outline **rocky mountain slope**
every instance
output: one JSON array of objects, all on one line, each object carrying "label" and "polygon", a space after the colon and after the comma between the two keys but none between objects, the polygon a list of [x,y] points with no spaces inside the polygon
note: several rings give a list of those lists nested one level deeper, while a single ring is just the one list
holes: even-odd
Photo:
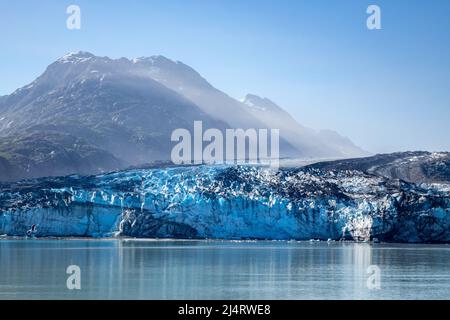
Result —
[{"label": "rocky mountain slope", "polygon": [[446,152],[433,153],[416,151],[417,152],[408,152],[378,155],[359,159],[351,159],[318,163],[309,167],[324,170],[357,170],[384,177],[391,179],[399,179],[417,184],[424,183],[439,183],[450,184],[450,153]]},{"label": "rocky mountain slope", "polygon": [[289,126],[282,121],[269,121],[269,119],[284,119],[289,117],[280,107],[267,117],[257,113],[245,103],[241,103],[212,86],[194,70],[181,62],[175,62],[161,56],[129,60],[124,58],[116,59],[101,57],[85,52],[69,53],[51,64],[40,77],[28,85],[7,96],[0,97],[0,170],[0,180],[11,180],[44,176],[64,175],[73,173],[88,174],[105,172],[160,160],[169,160],[173,144],[170,140],[170,133],[177,128],[192,128],[194,120],[202,120],[205,128],[217,128],[221,130],[228,128],[271,128],[280,129],[281,135],[280,147],[281,157],[329,157],[338,158],[365,155],[363,151],[348,141],[336,139],[332,144],[323,142],[329,140],[307,132],[290,117]]}]

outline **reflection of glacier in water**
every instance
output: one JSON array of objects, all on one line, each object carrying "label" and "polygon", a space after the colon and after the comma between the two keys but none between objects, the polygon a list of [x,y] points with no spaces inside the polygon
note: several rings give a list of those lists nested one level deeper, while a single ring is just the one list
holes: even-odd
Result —
[{"label": "reflection of glacier in water", "polygon": [[0,195],[0,234],[23,236],[33,223],[39,227],[36,236],[77,236],[100,237],[119,235],[143,238],[193,238],[305,240],[314,239],[334,239],[369,240],[375,238],[390,242],[450,242],[450,190],[443,185],[416,184],[390,179],[353,170],[322,170],[311,168],[273,170],[254,166],[199,166],[156,169],[138,169],[91,177],[81,177],[75,176],[27,181],[3,186]]},{"label": "reflection of glacier in water", "polygon": [[[374,299],[448,299],[450,295],[450,247],[443,245],[403,245],[330,242],[288,242],[168,241],[125,240],[0,240],[0,298],[45,298],[68,299],[72,298],[145,299]],[[67,290],[66,285],[68,265],[78,265],[81,269],[81,290]],[[367,267],[371,265],[379,266],[381,273],[381,289],[371,291],[367,286]]]}]

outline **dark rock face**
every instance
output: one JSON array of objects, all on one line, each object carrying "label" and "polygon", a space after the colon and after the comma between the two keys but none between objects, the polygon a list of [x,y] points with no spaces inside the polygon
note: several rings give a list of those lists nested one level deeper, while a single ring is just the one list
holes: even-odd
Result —
[{"label": "dark rock face", "polygon": [[109,152],[91,144],[84,140],[68,134],[52,132],[33,132],[35,133],[18,134],[17,136],[5,138],[0,138],[0,155],[4,154],[6,158],[0,158],[0,180],[7,181],[15,180],[19,177],[24,178],[32,178],[38,176],[59,176],[74,173],[85,174],[89,174],[93,172],[108,172],[119,168],[125,164]]},{"label": "dark rock face", "polygon": [[[450,243],[450,184],[440,181],[448,169],[436,163],[433,159],[444,159],[446,154],[422,154],[422,167],[433,174],[419,177],[431,182],[414,183],[379,175],[365,163],[387,163],[392,160],[392,155],[387,155],[385,161],[381,155],[373,159],[362,159],[362,164],[352,161],[351,166],[368,167],[363,171],[351,169],[348,164],[341,162],[317,164],[309,167],[274,170],[256,166],[197,166],[138,169],[90,177],[76,176],[32,180],[0,185],[0,234],[21,235],[33,224],[39,225],[37,236],[89,236],[93,237],[114,236],[188,238],[263,239],[297,240],[318,239],[370,240],[376,238],[386,242],[441,243]],[[395,155],[396,168],[408,175],[408,170],[401,167],[403,162],[406,166],[416,159],[416,154],[405,153]],[[425,166],[433,166],[432,170]]]},{"label": "dark rock face", "polygon": [[114,60],[98,57],[85,52],[64,57],[49,66],[45,72],[31,84],[3,98],[0,115],[0,157],[12,170],[0,172],[0,180],[6,181],[37,177],[76,174],[96,174],[126,168],[127,166],[169,159],[172,145],[170,135],[175,128],[192,128],[194,120],[202,121],[208,126],[221,129],[226,127],[225,123],[216,120],[202,112],[196,105],[177,93],[149,77],[139,74],[131,61],[125,59]]}]

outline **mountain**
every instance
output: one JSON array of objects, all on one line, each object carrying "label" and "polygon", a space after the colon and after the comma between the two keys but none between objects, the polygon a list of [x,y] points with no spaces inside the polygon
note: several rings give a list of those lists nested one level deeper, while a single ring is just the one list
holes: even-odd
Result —
[{"label": "mountain", "polygon": [[262,124],[250,114],[250,112],[236,100],[215,88],[204,79],[200,74],[190,67],[180,62],[175,62],[161,56],[156,56],[148,58],[137,58],[132,61],[138,68],[139,75],[147,76],[153,79],[184,96],[196,104],[206,113],[219,120],[223,120],[232,128],[259,128]]},{"label": "mountain", "polygon": [[[299,168],[281,168],[278,172],[259,166],[191,166],[128,170],[96,176],[73,176],[32,180],[0,184],[0,234],[23,237],[33,224],[37,225],[37,236],[73,236],[96,237],[119,236],[151,238],[193,238],[297,240],[319,239],[324,240],[378,240],[387,242],[450,243],[450,153],[398,153],[348,161],[343,160]],[[395,168],[395,172],[409,178],[411,182],[392,177],[377,168]],[[417,175],[417,167],[421,167],[421,174]]]},{"label": "mountain", "polygon": [[298,150],[300,157],[327,158],[352,158],[364,156],[368,156],[369,154],[356,146],[348,139],[331,130],[322,130],[318,131],[302,126],[288,113],[268,98],[262,98],[256,95],[248,94],[245,98],[241,100],[250,110],[253,116],[264,124],[265,126],[273,128],[280,128],[283,137]]},{"label": "mountain", "polygon": [[418,184],[427,183],[433,183],[450,184],[450,152],[437,152],[433,153],[421,151],[413,152],[401,152],[389,154],[382,154],[360,159],[350,159],[317,163],[309,166],[321,170],[353,170],[362,171],[371,174],[384,177],[388,179],[398,179],[412,183]]},{"label": "mountain", "polygon": [[202,120],[204,128],[217,128],[221,130],[228,128],[271,128],[280,129],[280,153],[282,157],[337,158],[361,156],[366,154],[346,139],[334,134],[333,144],[322,134],[302,127],[283,110],[275,105],[265,111],[255,111],[257,96],[249,96],[245,102],[237,101],[209,84],[199,73],[183,63],[173,61],[161,56],[134,59],[99,57],[87,52],[68,53],[48,66],[44,73],[31,83],[0,99],[0,180],[11,180],[44,176],[65,175],[75,173],[90,174],[110,171],[160,160],[169,160],[173,144],[170,140],[171,132],[177,128],[192,128],[194,120]]},{"label": "mountain", "polygon": [[280,129],[280,135],[286,142],[282,147],[284,156],[311,158],[343,158],[369,156],[367,152],[356,146],[348,139],[330,130],[317,131],[304,127],[297,122],[284,110],[269,99],[250,94],[240,101],[236,100],[212,86],[195,70],[181,62],[175,62],[161,56],[156,56],[148,58],[140,58],[132,60],[136,65],[144,67],[138,72],[157,81],[184,96],[198,105],[204,112],[225,122],[234,128],[265,128]]},{"label": "mountain", "polygon": [[[223,92],[215,88],[209,83],[195,70],[179,61],[175,62],[162,56],[152,56],[154,57],[132,59],[137,68],[136,72],[141,76],[148,77],[177,92],[196,104],[204,112],[213,118],[227,123],[229,128],[256,129],[264,128],[269,129],[282,129],[279,127],[269,127],[254,116],[248,108],[240,102],[232,98]],[[300,153],[283,135],[283,130],[280,131],[280,155],[283,157],[298,157]]]},{"label": "mountain", "polygon": [[[124,59],[113,60],[108,58],[100,58],[88,53],[81,52],[67,55],[50,65],[42,75],[29,85],[2,99],[0,114],[0,147],[0,156],[15,169],[12,177],[29,177],[45,175],[61,175],[75,173],[94,173],[114,170],[170,157],[171,145],[170,136],[174,128],[192,128],[194,120],[202,120],[206,126],[224,129],[227,125],[208,116],[192,102],[154,80],[136,75],[131,61]],[[97,168],[87,165],[79,167],[79,158],[86,158],[86,150],[96,151],[95,161]],[[43,162],[49,164],[44,170],[40,170]],[[0,178],[5,179],[10,178],[3,173]]]}]

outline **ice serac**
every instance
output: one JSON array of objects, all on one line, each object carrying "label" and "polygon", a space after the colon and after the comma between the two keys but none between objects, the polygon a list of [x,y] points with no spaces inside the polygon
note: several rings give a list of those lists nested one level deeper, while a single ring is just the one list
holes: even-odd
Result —
[{"label": "ice serac", "polygon": [[[341,170],[332,169],[340,166],[327,164],[325,168],[310,167],[298,168],[285,168],[277,171],[267,168],[252,166],[197,166],[131,170],[90,177],[75,176],[34,180],[2,185],[0,197],[0,234],[23,235],[32,224],[38,224],[37,236],[82,236],[95,237],[118,236],[178,238],[271,239],[290,240],[329,239],[369,240],[377,237],[380,241],[400,242],[450,242],[450,184],[445,177],[434,183],[415,183],[373,174],[347,167]],[[449,155],[444,153],[442,157],[428,156],[437,160],[431,164],[443,167],[448,165]]]}]

